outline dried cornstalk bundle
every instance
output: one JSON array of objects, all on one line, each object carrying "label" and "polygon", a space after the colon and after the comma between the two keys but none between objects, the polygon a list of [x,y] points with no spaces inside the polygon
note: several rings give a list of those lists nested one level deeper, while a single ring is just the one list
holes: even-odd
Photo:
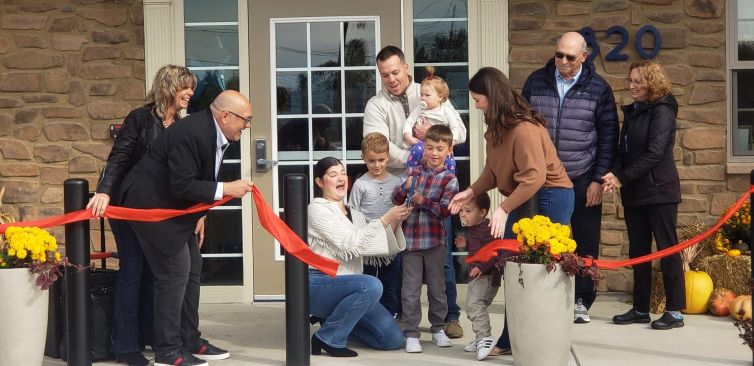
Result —
[{"label": "dried cornstalk bundle", "polygon": [[0,224],[4,224],[14,222],[16,221],[12,214],[4,212],[4,210],[2,206],[2,199],[4,195],[5,189],[4,187],[0,187]]},{"label": "dried cornstalk bundle", "polygon": [[751,294],[751,290],[749,286],[749,281],[751,278],[751,256],[742,256],[733,257],[723,254],[707,257],[700,261],[699,268],[709,274],[713,281],[715,288],[723,287],[733,291],[737,294],[742,295],[747,295]]},{"label": "dried cornstalk bundle", "polygon": [[650,312],[657,314],[662,314],[665,310],[666,304],[666,300],[664,290],[664,284],[662,274],[659,270],[652,270],[652,281],[653,283],[651,291],[650,302]]}]

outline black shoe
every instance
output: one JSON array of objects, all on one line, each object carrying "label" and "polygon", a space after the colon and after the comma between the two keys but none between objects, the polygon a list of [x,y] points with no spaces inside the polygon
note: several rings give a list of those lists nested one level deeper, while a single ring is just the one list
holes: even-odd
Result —
[{"label": "black shoe", "polygon": [[181,348],[181,349],[170,352],[164,353],[157,353],[154,362],[154,366],[208,366],[207,362],[199,359],[194,356],[190,353]]},{"label": "black shoe", "polygon": [[312,315],[311,314],[309,321],[311,325],[317,324],[318,322],[321,326],[325,321],[326,319]]},{"label": "black shoe", "polygon": [[648,313],[646,314],[641,314],[633,308],[627,312],[623,314],[614,316],[612,319],[614,323],[623,325],[627,324],[640,323],[650,323],[651,319]]},{"label": "black shoe", "polygon": [[354,357],[358,356],[358,353],[345,347],[342,348],[332,347],[326,344],[314,335],[313,334],[311,342],[311,355],[320,355],[323,348],[326,352],[326,353],[333,357]]},{"label": "black shoe", "polygon": [[215,346],[211,344],[206,340],[202,340],[202,342],[196,349],[192,350],[192,354],[196,357],[203,360],[220,360],[229,358],[230,356],[229,352],[225,350]]},{"label": "black shoe", "polygon": [[679,328],[684,326],[684,320],[676,318],[668,312],[665,312],[661,318],[652,322],[650,326],[654,329],[662,330],[666,330],[674,328]]},{"label": "black shoe", "polygon": [[130,352],[132,353],[127,353],[116,355],[116,362],[126,364],[130,366],[149,366],[149,360],[143,356],[142,352]]}]

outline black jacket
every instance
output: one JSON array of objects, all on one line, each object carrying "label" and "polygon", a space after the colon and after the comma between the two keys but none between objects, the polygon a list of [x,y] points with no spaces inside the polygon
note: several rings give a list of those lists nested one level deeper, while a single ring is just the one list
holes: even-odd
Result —
[{"label": "black jacket", "polygon": [[624,120],[620,135],[618,156],[613,172],[622,184],[621,190],[622,204],[627,207],[665,203],[679,203],[681,199],[679,177],[673,154],[678,106],[677,102],[673,95],[668,95],[652,103],[640,102],[623,106]]},{"label": "black jacket", "polygon": [[590,181],[601,182],[601,177],[608,172],[615,158],[618,132],[617,110],[612,89],[608,83],[595,72],[594,64],[583,62],[579,79],[567,93],[561,106],[555,75],[556,67],[553,58],[542,68],[537,70],[528,77],[522,90],[522,96],[528,100],[532,108],[544,116],[547,121],[547,128],[556,147],[558,155],[571,179],[590,173]]},{"label": "black jacket", "polygon": [[[118,197],[125,207],[148,209],[154,208],[177,209],[185,209],[198,203],[213,203],[217,184],[215,174],[215,154],[217,147],[217,132],[211,112],[207,109],[192,114],[163,132],[152,144],[150,149],[124,178]],[[185,215],[158,222],[130,222],[139,240],[149,244],[166,254],[172,255],[178,252],[192,236],[197,220],[206,213],[201,213]]]},{"label": "black jacket", "polygon": [[164,129],[162,121],[150,107],[140,107],[130,112],[124,121],[115,140],[97,185],[97,192],[111,195],[111,204],[119,204],[115,199],[121,182],[125,176],[149,149],[150,145]]}]

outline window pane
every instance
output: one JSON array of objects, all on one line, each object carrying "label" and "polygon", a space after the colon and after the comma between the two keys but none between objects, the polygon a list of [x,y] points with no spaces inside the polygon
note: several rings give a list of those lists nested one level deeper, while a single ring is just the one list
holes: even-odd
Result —
[{"label": "window pane", "polygon": [[[309,151],[308,130],[308,121],[305,117],[301,119],[278,119],[278,151]],[[285,155],[281,154],[278,159],[285,160],[296,160],[292,158],[285,159]]]},{"label": "window pane", "polygon": [[311,40],[311,63],[312,67],[335,67],[340,66],[340,23],[336,22],[314,22],[310,24]]},{"label": "window pane", "polygon": [[186,23],[211,22],[237,22],[238,18],[237,4],[237,0],[214,0],[210,2],[205,0],[184,0],[184,19]]},{"label": "window pane", "polygon": [[738,22],[738,57],[739,61],[749,61],[754,60],[754,17],[750,20]]},{"label": "window pane", "polygon": [[367,66],[374,65],[376,56],[375,37],[375,27],[374,22],[344,22],[344,38],[345,66]]},{"label": "window pane", "polygon": [[341,113],[341,84],[340,71],[322,71],[320,72],[312,72],[312,97],[313,101],[312,108],[314,110],[320,111],[319,113]]},{"label": "window pane", "polygon": [[414,11],[413,9],[414,19],[429,18],[463,18],[467,17],[467,1],[459,0],[414,0],[413,3]]},{"label": "window pane", "polygon": [[205,254],[214,253],[242,253],[242,223],[241,210],[237,209],[225,209],[221,210],[212,210],[208,211],[207,218],[205,222],[205,241],[203,246],[201,252]]},{"label": "window pane", "polygon": [[[469,102],[468,83],[469,79],[467,66],[447,66],[445,67],[435,67],[435,75],[436,75],[444,79],[448,85],[450,90],[450,96],[449,98],[453,106],[458,110],[467,110],[469,107]],[[417,81],[420,82],[425,79],[428,75],[424,66],[417,66],[415,70],[414,74]]]},{"label": "window pane", "polygon": [[238,35],[237,26],[194,26],[185,28],[185,40],[186,66],[190,67],[195,66],[238,66],[239,62]]},{"label": "window pane", "polygon": [[198,82],[193,95],[189,103],[187,110],[188,114],[208,108],[211,102],[224,90],[239,90],[239,70],[192,70],[192,72],[197,78]]},{"label": "window pane", "polygon": [[341,143],[342,137],[341,118],[312,118],[312,145],[314,151],[329,151],[340,150],[342,147]]},{"label": "window pane", "polygon": [[732,131],[734,150],[734,155],[754,155],[754,148],[753,144],[754,134],[754,70],[733,70],[734,82],[734,88],[733,92],[736,103],[737,110],[734,111],[734,130]]},{"label": "window pane", "polygon": [[363,136],[363,117],[347,117],[346,120],[346,149],[349,150],[361,151],[361,143]]},{"label": "window pane", "polygon": [[303,174],[307,177],[307,181],[309,181],[309,170],[308,165],[280,165],[278,168],[278,180],[279,200],[279,204],[281,208],[285,206],[284,197],[284,193],[285,189],[284,184],[284,179],[285,175],[295,173]]},{"label": "window pane", "polygon": [[307,67],[307,61],[306,28],[306,23],[278,23],[276,26],[275,40],[276,44],[276,67],[280,68],[301,67]]},{"label": "window pane", "polygon": [[419,63],[434,62],[467,62],[468,58],[467,53],[467,24],[464,20],[463,22],[414,22],[414,38],[415,62]]},{"label": "window pane", "polygon": [[372,70],[362,70],[358,71],[345,71],[346,113],[363,113],[367,103],[370,98],[375,95],[376,85],[375,72]]},{"label": "window pane", "polygon": [[277,72],[277,91],[276,95],[277,101],[277,114],[304,114],[308,113],[308,107],[307,76],[306,72]]},{"label": "window pane", "polygon": [[243,259],[239,257],[237,258],[203,258],[201,282],[202,286],[239,286],[243,285]]}]

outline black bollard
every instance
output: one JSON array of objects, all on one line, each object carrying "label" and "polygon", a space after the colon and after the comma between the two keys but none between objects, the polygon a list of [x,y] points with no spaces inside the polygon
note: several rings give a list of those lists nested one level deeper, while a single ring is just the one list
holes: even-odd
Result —
[{"label": "black bollard", "polygon": [[[65,307],[67,343],[67,365],[83,366],[92,365],[91,338],[88,322],[90,310],[90,293],[89,268],[90,244],[89,220],[65,224],[65,253],[72,265],[65,268],[66,290],[66,302]],[[83,179],[69,179],[64,182],[64,209],[66,213],[77,211],[85,208],[88,196],[88,182]]]},{"label": "black bollard", "polygon": [[[309,315],[309,289],[308,266],[298,259],[286,254],[285,261],[285,287],[286,309],[286,365],[297,366],[310,366],[310,345],[309,334],[310,330]],[[307,240],[307,214],[308,192],[308,178],[302,174],[288,174],[284,178],[285,223],[301,238],[305,241]]]}]

